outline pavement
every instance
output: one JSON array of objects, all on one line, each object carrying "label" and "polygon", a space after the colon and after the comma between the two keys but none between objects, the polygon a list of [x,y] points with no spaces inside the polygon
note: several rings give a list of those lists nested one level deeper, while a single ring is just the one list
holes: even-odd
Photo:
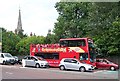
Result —
[{"label": "pavement", "polygon": [[117,79],[119,78],[118,73],[119,75],[120,70],[116,71],[102,70],[95,70],[92,72],[83,72],[68,70],[70,71],[62,71],[58,69],[60,68],[37,68],[27,67],[23,67],[20,65],[0,65],[1,68],[2,66],[1,71],[3,80],[4,79],[62,79],[60,78],[65,79]]}]

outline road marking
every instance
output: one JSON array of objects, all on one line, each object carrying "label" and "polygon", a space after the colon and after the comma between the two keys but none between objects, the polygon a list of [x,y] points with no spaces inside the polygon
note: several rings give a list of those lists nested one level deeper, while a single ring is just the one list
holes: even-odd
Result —
[{"label": "road marking", "polygon": [[24,68],[28,69],[41,70],[45,71],[46,70],[53,72],[57,72],[60,73],[58,72],[65,73],[70,73],[81,74],[79,73],[86,74],[95,74],[93,73],[97,74],[96,73],[109,74],[113,74],[111,73],[116,74],[118,74],[118,71],[120,71],[119,69],[116,73],[116,71],[102,70],[95,70],[92,72],[86,72],[72,71],[73,70],[69,71],[62,71],[58,69],[44,68],[39,68],[29,67],[15,66],[1,65],[0,66],[10,68],[18,68],[16,69],[22,68],[20,69]]},{"label": "road marking", "polygon": [[94,73],[99,73],[107,71],[105,70],[101,70],[93,72]]},{"label": "road marking", "polygon": [[104,70],[100,70],[92,73],[97,73],[110,74],[114,74],[112,73],[117,74],[118,74],[118,71],[114,71]]},{"label": "road marking", "polygon": [[8,74],[12,75],[14,73],[8,72],[5,73]]},{"label": "road marking", "polygon": [[8,66],[2,65],[2,67],[13,68],[17,67],[15,66]]},{"label": "road marking", "polygon": [[66,70],[62,71],[57,69],[55,70],[56,69],[51,69],[47,68],[49,69],[45,68],[35,68],[23,67],[19,67],[22,68],[35,70],[33,69],[38,70],[47,71],[45,70],[52,72],[53,72],[57,73],[55,72],[60,73],[69,73],[74,74],[72,73],[77,74],[82,74],[80,73],[85,74],[90,74],[94,72],[86,72],[74,71],[70,70],[72,71],[64,71]]}]

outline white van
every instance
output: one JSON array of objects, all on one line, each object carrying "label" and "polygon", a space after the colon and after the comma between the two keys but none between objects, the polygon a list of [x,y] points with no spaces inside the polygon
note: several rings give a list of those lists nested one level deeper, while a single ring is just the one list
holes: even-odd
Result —
[{"label": "white van", "polygon": [[0,64],[10,64],[14,65],[15,63],[15,58],[9,53],[0,53]]}]

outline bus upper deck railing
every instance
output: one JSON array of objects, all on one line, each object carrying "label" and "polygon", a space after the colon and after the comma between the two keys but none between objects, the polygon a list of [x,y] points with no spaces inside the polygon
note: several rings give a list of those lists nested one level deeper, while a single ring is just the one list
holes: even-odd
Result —
[{"label": "bus upper deck railing", "polygon": [[32,44],[32,47],[37,47],[50,48],[57,48],[61,46],[58,44]]}]

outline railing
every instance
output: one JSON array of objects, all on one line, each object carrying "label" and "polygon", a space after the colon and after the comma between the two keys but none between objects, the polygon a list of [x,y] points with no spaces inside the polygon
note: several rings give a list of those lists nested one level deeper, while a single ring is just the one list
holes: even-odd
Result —
[{"label": "railing", "polygon": [[37,45],[33,44],[32,43],[32,47],[37,47],[50,48],[57,48],[61,46],[58,44],[35,44]]}]

